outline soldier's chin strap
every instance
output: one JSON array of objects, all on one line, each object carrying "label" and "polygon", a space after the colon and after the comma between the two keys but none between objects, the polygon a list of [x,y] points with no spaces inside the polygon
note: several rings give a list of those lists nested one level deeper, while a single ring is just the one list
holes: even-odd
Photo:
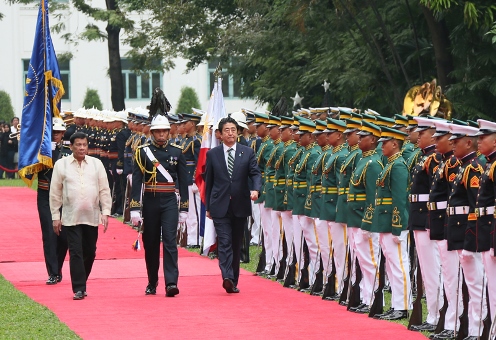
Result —
[{"label": "soldier's chin strap", "polygon": [[166,178],[169,183],[173,183],[174,182],[170,174],[169,173],[162,165],[158,160],[156,160],[153,154],[149,148],[150,147],[144,147],[143,149],[145,152],[148,158],[162,175]]}]

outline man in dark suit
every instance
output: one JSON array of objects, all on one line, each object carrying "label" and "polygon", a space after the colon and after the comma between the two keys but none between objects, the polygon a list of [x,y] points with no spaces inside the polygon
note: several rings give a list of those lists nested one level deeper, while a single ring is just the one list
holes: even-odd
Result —
[{"label": "man in dark suit", "polygon": [[206,205],[207,217],[212,218],[218,238],[218,248],[219,264],[223,279],[223,287],[227,293],[240,293],[237,287],[239,276],[240,251],[243,233],[247,219],[251,214],[251,206],[250,201],[258,198],[261,185],[261,174],[252,148],[237,143],[238,124],[232,117],[220,119],[218,126],[221,133],[223,143],[207,152],[205,177],[206,187]]}]

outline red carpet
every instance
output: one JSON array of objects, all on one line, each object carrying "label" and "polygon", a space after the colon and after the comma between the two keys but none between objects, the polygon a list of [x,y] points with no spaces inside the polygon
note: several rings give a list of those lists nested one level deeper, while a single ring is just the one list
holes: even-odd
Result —
[{"label": "red carpet", "polygon": [[159,285],[156,296],[144,296],[144,290],[147,283],[143,251],[135,252],[130,247],[136,236],[135,231],[112,218],[107,234],[100,233],[97,250],[97,259],[88,283],[88,297],[82,301],[73,301],[69,275],[68,262],[64,267],[64,281],[54,286],[45,286],[46,271],[43,261],[41,234],[36,207],[36,192],[26,188],[0,188],[0,202],[3,212],[2,236],[4,241],[0,251],[0,273],[31,298],[52,310],[59,318],[84,339],[189,339],[193,338],[286,339],[302,338],[345,339],[397,338],[408,339],[426,339],[421,334],[410,332],[403,326],[347,312],[335,302],[327,302],[315,297],[284,288],[278,283],[254,276],[243,270],[239,286],[241,293],[229,295],[222,289],[220,273],[217,262],[180,249],[179,267],[180,271],[179,285],[180,293],[176,298],[166,298],[162,279]]}]

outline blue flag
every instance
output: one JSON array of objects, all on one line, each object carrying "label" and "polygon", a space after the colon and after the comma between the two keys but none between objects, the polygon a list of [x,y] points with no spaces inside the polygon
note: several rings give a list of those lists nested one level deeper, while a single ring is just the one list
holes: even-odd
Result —
[{"label": "blue flag", "polygon": [[21,119],[22,126],[19,143],[19,156],[18,165],[20,177],[30,186],[36,175],[41,170],[53,167],[51,156],[52,156],[51,138],[52,130],[52,117],[60,117],[60,101],[65,92],[61,81],[58,63],[50,35],[48,9],[48,0],[41,0],[38,17],[32,54],[26,79],[25,96]]}]

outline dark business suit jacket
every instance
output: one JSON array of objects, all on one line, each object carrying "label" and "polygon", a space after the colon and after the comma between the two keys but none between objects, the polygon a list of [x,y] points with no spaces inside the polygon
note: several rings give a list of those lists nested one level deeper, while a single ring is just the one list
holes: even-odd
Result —
[{"label": "dark business suit jacket", "polygon": [[[252,148],[237,143],[232,177],[230,178],[228,173],[223,146],[222,144],[214,148],[207,152],[205,176],[206,190],[206,210],[209,211],[212,218],[220,218],[225,217],[230,203],[233,214],[237,217],[247,217],[251,215],[251,211],[250,190],[260,191],[261,185],[261,174],[259,170],[254,152]],[[249,178],[252,180],[249,185]]]}]

